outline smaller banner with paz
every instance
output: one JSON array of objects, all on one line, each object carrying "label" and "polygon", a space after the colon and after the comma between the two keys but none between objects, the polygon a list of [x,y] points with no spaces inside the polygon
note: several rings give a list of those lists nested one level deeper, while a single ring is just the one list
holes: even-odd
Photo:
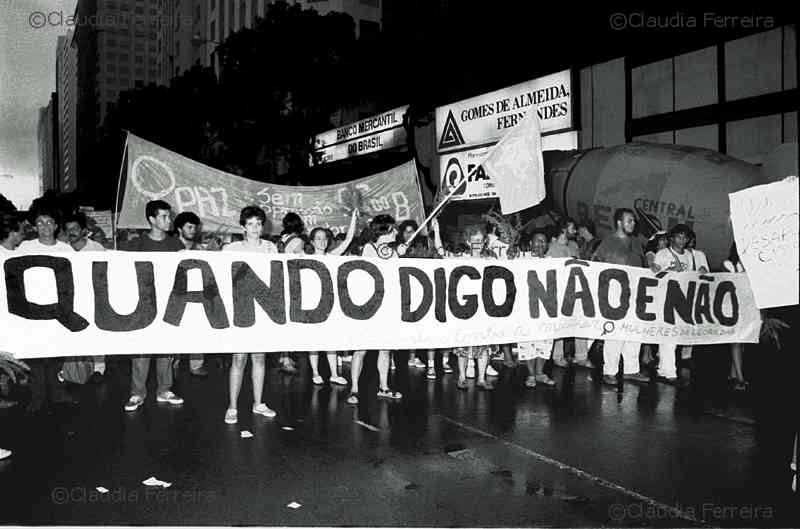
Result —
[{"label": "smaller banner with paz", "polygon": [[757,306],[761,309],[798,304],[798,279],[800,272],[798,261],[798,217],[799,187],[797,176],[790,176],[781,181],[747,188],[729,195],[731,218],[738,254],[750,281]]},{"label": "smaller banner with paz", "polygon": [[422,201],[417,178],[416,166],[413,160],[387,171],[346,183],[323,186],[286,186],[254,181],[212,168],[130,134],[127,143],[128,156],[127,179],[117,228],[149,228],[144,212],[146,202],[160,198],[170,204],[174,212],[193,211],[203,222],[205,231],[240,231],[239,216],[242,207],[256,204],[266,212],[272,233],[280,232],[282,216],[291,211],[301,216],[308,230],[318,227],[330,228],[336,235],[347,228],[354,206],[368,216],[391,214],[398,222],[411,219],[420,222],[423,217]]}]

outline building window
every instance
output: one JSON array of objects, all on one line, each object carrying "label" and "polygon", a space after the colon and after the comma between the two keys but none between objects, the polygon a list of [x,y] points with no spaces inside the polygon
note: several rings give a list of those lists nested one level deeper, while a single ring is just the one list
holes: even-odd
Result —
[{"label": "building window", "polygon": [[116,53],[114,52],[107,52],[106,55],[106,59],[109,60],[116,60]]},{"label": "building window", "polygon": [[155,70],[150,70],[149,69],[148,74],[150,78],[155,78],[158,76],[158,72]]},{"label": "building window", "polygon": [[113,63],[107,63],[106,67],[106,71],[109,72],[115,72],[116,70],[116,65]]},{"label": "building window", "polygon": [[125,53],[121,53],[119,56],[120,61],[123,62],[127,62],[131,59],[129,59],[129,55]]},{"label": "building window", "polygon": [[120,86],[123,88],[127,88],[130,84],[130,79],[128,78],[120,78],[119,81]]},{"label": "building window", "polygon": [[135,57],[135,61],[133,61],[137,64],[143,64],[144,60],[144,57],[139,55],[138,55],[136,56]]},{"label": "building window", "polygon": [[136,6],[134,10],[135,13],[138,14],[144,14],[144,10],[142,7],[138,6]]},{"label": "building window", "polygon": [[107,46],[112,47],[116,46],[117,42],[116,39],[112,38],[107,38],[106,41],[105,40]]},{"label": "building window", "polygon": [[124,74],[128,74],[130,73],[130,69],[128,66],[124,65],[123,65],[119,67],[119,73]]},{"label": "building window", "polygon": [[140,42],[137,42],[134,47],[135,50],[138,51],[144,51],[144,44]]}]

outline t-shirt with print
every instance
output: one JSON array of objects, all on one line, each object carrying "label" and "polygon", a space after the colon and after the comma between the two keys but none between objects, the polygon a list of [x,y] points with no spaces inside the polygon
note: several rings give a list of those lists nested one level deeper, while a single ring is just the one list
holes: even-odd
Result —
[{"label": "t-shirt with print", "polygon": [[105,251],[106,249],[98,242],[91,239],[86,239],[86,243],[80,251]]},{"label": "t-shirt with print", "polygon": [[594,254],[593,261],[636,267],[643,267],[645,262],[641,243],[632,237],[620,238],[613,234],[602,240]]},{"label": "t-shirt with print", "polygon": [[305,242],[302,237],[296,234],[285,234],[281,236],[281,242],[285,245],[282,253],[289,254],[305,254]]},{"label": "t-shirt with print", "polygon": [[235,241],[223,247],[223,251],[232,251],[256,253],[260,253],[275,254],[279,253],[276,245],[269,241],[261,239],[259,245],[255,246],[246,243],[246,241]]},{"label": "t-shirt with print", "polygon": [[47,245],[43,244],[37,239],[33,239],[21,243],[16,251],[23,252],[70,252],[75,251],[70,244],[56,240],[55,245]]},{"label": "t-shirt with print", "polygon": [[178,238],[169,236],[159,241],[153,240],[148,234],[144,234],[137,238],[129,241],[121,246],[121,250],[126,251],[157,252],[172,252],[184,250],[185,248],[183,244]]},{"label": "t-shirt with print", "polygon": [[[672,268],[672,271],[699,271],[701,267],[705,267],[708,271],[708,264],[705,255],[700,252],[694,251],[687,249],[681,254],[670,248],[666,248],[659,251],[656,255],[654,263],[662,270],[666,270]],[[676,265],[681,268],[677,269]]]},{"label": "t-shirt with print", "polygon": [[580,250],[576,242],[569,239],[566,244],[560,244],[557,239],[551,243],[545,257],[562,258],[572,257],[576,258],[579,256]]}]

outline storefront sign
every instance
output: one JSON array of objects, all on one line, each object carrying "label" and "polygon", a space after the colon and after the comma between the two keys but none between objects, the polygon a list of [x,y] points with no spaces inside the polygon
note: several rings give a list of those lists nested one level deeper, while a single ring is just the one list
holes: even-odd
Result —
[{"label": "storefront sign", "polygon": [[529,108],[536,108],[539,115],[542,134],[572,128],[573,124],[571,75],[570,69],[560,72],[468,99],[436,108],[436,127],[437,149],[439,153],[461,150],[474,146],[485,145],[497,141],[520,121]]},{"label": "storefront sign", "polygon": [[314,140],[314,153],[321,155],[321,163],[326,163],[383,150],[402,145],[406,142],[406,133],[403,127],[403,117],[408,108],[406,105],[317,135]]}]

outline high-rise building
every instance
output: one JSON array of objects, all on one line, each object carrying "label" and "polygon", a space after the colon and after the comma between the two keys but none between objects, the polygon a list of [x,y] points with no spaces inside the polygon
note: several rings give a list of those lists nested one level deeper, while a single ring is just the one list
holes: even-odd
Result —
[{"label": "high-rise building", "polygon": [[101,170],[95,167],[96,155],[94,151],[99,131],[111,106],[115,104],[121,92],[142,86],[165,83],[167,79],[163,58],[162,26],[170,21],[165,13],[173,3],[162,0],[77,0],[75,20],[94,22],[76,26],[73,42],[77,47],[76,78],[77,153],[75,171],[77,189],[84,190],[92,178],[96,178]]},{"label": "high-rise building", "polygon": [[59,147],[61,157],[60,162],[59,187],[61,191],[66,192],[74,191],[77,187],[76,163],[77,131],[77,45],[74,39],[74,33],[70,30],[65,37],[58,37],[56,64],[56,87],[59,102],[58,111],[57,143]]},{"label": "high-rise building", "polygon": [[59,189],[58,182],[59,167],[60,163],[58,141],[58,94],[53,92],[48,106],[40,108],[37,129],[37,137],[39,160],[39,167],[40,189],[44,191]]}]

